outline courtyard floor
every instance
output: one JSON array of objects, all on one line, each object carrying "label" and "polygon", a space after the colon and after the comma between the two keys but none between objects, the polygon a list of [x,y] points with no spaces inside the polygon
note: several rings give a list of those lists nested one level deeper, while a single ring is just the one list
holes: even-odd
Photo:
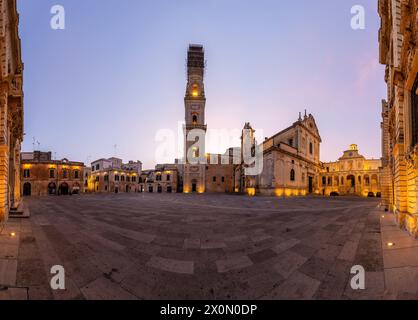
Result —
[{"label": "courtyard floor", "polygon": [[[59,197],[25,198],[25,205],[29,207],[32,216],[28,219],[11,219],[0,236],[0,299],[366,299],[418,299],[418,242],[396,226],[392,215],[382,212],[376,199],[307,197],[290,199],[225,195],[138,194],[112,194]],[[50,268],[55,265],[63,265],[66,273],[66,291],[58,291],[50,289]],[[350,270],[353,265],[362,265],[366,271],[366,290],[354,291],[350,285]],[[387,247],[388,242],[394,242],[394,247]],[[9,236],[10,232],[17,232],[15,237]]]}]

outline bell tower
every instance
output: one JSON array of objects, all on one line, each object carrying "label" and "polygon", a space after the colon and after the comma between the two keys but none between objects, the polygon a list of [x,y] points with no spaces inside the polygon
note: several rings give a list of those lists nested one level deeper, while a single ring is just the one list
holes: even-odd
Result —
[{"label": "bell tower", "polygon": [[205,109],[206,101],[204,85],[205,62],[204,55],[204,49],[202,45],[189,45],[187,57],[187,81],[185,97],[184,101],[185,105],[184,147],[184,175],[183,179],[184,187],[184,192],[188,193],[197,192],[201,193],[205,191],[205,170],[206,166],[205,139],[207,128],[205,121]]},{"label": "bell tower", "polygon": [[200,139],[195,139],[195,141],[187,141],[187,137],[192,130],[202,130],[202,132],[206,133],[207,127],[205,124],[205,106],[206,102],[204,86],[204,73],[205,69],[204,50],[202,45],[190,45],[188,50],[187,67],[187,84],[185,98],[185,157],[186,163],[190,163],[187,155],[193,147],[193,152],[199,158],[204,157],[205,153],[205,137],[204,135],[199,138],[204,140],[199,142],[200,149],[192,146]]}]

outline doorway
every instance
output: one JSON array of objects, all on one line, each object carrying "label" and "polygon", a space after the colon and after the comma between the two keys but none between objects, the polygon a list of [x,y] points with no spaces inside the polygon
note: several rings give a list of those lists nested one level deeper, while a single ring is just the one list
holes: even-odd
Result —
[{"label": "doorway", "polygon": [[308,188],[309,191],[308,191],[310,194],[313,193],[313,177],[309,176],[308,181],[309,181]]},{"label": "doorway", "polygon": [[55,195],[56,193],[56,184],[52,182],[50,184],[49,182],[48,189],[48,194],[51,195]]},{"label": "doorway", "polygon": [[31,196],[31,184],[28,182],[26,182],[23,186],[23,195],[26,196]]},{"label": "doorway", "polygon": [[68,195],[69,193],[69,187],[67,183],[62,183],[59,188],[59,194],[62,195]]},{"label": "doorway", "polygon": [[347,178],[347,183],[349,187],[349,193],[355,193],[356,181],[356,179],[353,175],[349,175]]}]

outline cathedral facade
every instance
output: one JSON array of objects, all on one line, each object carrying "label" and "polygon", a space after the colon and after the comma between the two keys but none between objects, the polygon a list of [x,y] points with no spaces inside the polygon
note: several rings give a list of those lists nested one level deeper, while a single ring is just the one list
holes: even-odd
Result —
[{"label": "cathedral facade", "polygon": [[387,100],[382,102],[382,189],[383,203],[386,209],[394,212],[399,225],[418,238],[418,75],[418,52],[417,48],[418,38],[418,21],[417,17],[418,5],[417,0],[379,0],[379,13],[381,20],[381,28],[379,32],[380,58],[380,63],[386,66],[385,80],[387,84]]},{"label": "cathedral facade", "polygon": [[19,17],[17,11],[16,4],[16,0],[0,0],[0,75],[1,79],[0,88],[0,222],[8,219],[9,209],[15,210],[20,202],[21,196],[20,189],[20,146],[23,139],[23,64],[21,58],[21,44],[18,32]]}]

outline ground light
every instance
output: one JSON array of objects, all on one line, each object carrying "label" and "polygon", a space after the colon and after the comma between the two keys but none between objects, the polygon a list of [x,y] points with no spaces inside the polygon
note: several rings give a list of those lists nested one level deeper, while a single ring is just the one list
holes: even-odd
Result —
[{"label": "ground light", "polygon": [[10,237],[15,237],[16,235],[16,233],[14,232],[10,232],[9,236],[10,234]]},{"label": "ground light", "polygon": [[393,247],[395,244],[392,242],[388,242],[387,245],[389,247]]}]

